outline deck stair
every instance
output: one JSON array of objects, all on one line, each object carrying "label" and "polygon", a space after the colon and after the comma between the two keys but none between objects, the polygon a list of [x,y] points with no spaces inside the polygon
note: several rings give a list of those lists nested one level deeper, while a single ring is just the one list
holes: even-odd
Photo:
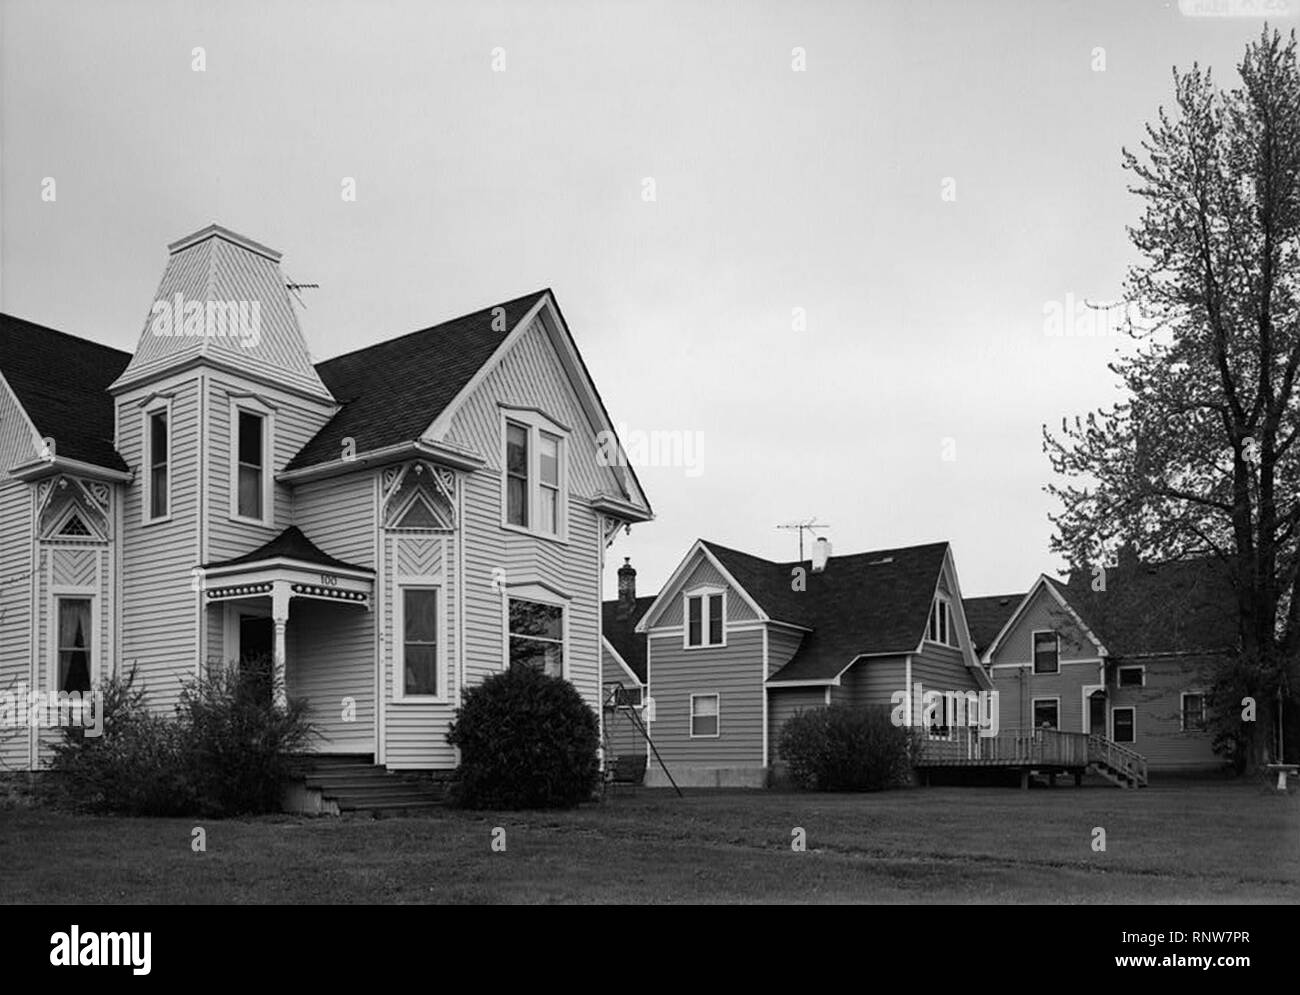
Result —
[{"label": "deck stair", "polygon": [[1123,788],[1147,787],[1148,783],[1147,761],[1144,756],[1099,734],[1088,734],[1088,770]]},{"label": "deck stair", "polygon": [[388,771],[384,766],[374,764],[371,755],[318,755],[301,757],[296,760],[293,781],[286,793],[286,809],[317,814],[337,814],[359,812],[393,814],[426,812],[441,806],[444,800],[445,786],[425,776]]}]

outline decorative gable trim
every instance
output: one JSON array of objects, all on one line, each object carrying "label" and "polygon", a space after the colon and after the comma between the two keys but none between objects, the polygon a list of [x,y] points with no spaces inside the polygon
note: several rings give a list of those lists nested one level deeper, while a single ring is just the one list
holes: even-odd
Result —
[{"label": "decorative gable trim", "polygon": [[653,620],[670,604],[688,575],[688,569],[696,566],[697,556],[701,556],[714,567],[730,587],[755,613],[759,622],[772,621],[768,615],[758,603],[736,580],[709,549],[703,540],[697,539],[633,630],[639,634],[645,634],[652,626]]},{"label": "decorative gable trim", "polygon": [[625,513],[623,517],[636,521],[650,521],[653,513],[606,410],[549,289],[521,318],[489,358],[475,373],[455,397],[439,414],[422,435],[422,439],[443,441],[458,412],[536,320],[540,320],[590,426],[597,436],[613,440],[617,449],[607,464],[622,492],[619,496],[636,515]]}]

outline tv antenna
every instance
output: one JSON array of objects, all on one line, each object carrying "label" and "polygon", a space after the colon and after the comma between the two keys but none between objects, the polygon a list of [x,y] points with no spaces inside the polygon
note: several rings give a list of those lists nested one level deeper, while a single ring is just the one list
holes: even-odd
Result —
[{"label": "tv antenna", "polygon": [[295,282],[291,280],[285,283],[286,289],[290,291],[301,306],[306,310],[306,305],[299,291],[305,289],[319,289],[320,285],[315,283],[303,283]]},{"label": "tv antenna", "polygon": [[797,530],[799,534],[799,561],[804,560],[804,531],[816,535],[818,529],[830,529],[829,524],[818,522],[815,516],[804,521],[787,523],[776,526],[778,530]]}]

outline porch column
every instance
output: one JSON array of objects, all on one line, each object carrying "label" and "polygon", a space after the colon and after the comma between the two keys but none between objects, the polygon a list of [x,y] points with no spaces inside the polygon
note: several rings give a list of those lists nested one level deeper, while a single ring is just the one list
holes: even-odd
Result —
[{"label": "porch column", "polygon": [[289,605],[291,596],[289,583],[285,581],[274,581],[272,593],[272,617],[274,630],[273,653],[273,675],[274,699],[276,706],[282,708],[287,705],[286,667],[286,628],[289,612]]}]

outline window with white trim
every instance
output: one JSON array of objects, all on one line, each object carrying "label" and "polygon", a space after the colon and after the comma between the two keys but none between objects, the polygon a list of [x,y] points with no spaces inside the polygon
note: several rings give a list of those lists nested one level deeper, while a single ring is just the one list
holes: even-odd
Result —
[{"label": "window with white trim", "polygon": [[171,408],[169,401],[145,410],[143,432],[144,493],[143,514],[145,522],[164,520],[170,516]]},{"label": "window with white trim", "polygon": [[563,606],[511,597],[508,603],[508,660],[510,666],[533,666],[552,676],[564,677],[565,641],[564,610]]},{"label": "window with white trim", "polygon": [[1059,698],[1050,698],[1032,699],[1033,725],[1035,729],[1044,728],[1059,729]]},{"label": "window with white trim", "polygon": [[717,738],[720,734],[720,696],[714,692],[707,694],[692,694],[690,698],[690,738]]},{"label": "window with white trim", "polygon": [[551,538],[563,538],[567,530],[566,514],[567,442],[563,435],[550,429],[550,421],[537,416],[530,419],[521,411],[506,418],[504,430],[503,489],[503,521],[506,525]]},{"label": "window with white trim", "polygon": [[1112,711],[1112,738],[1115,743],[1134,743],[1136,734],[1135,707],[1114,707]]},{"label": "window with white trim", "polygon": [[230,514],[233,519],[270,525],[273,512],[273,415],[271,409],[251,398],[232,398],[230,409]]},{"label": "window with white trim", "polygon": [[1206,729],[1206,697],[1203,692],[1198,691],[1194,692],[1182,692],[1180,705],[1181,731],[1200,731]]},{"label": "window with white trim", "polygon": [[92,636],[92,599],[88,597],[57,597],[56,602],[57,630],[56,634],[57,690],[62,692],[89,691],[92,684],[93,663]]},{"label": "window with white trim", "polygon": [[724,592],[707,591],[687,595],[685,599],[685,647],[693,648],[725,645],[725,599]]},{"label": "window with white trim", "polygon": [[439,587],[431,585],[404,585],[400,587],[401,605],[401,638],[398,663],[398,670],[401,680],[401,698],[440,697],[444,694],[441,683],[439,634]]},{"label": "window with white trim", "polygon": [[1033,662],[1033,674],[1052,674],[1059,673],[1060,666],[1059,635],[1054,631],[1047,630],[1032,632]]},{"label": "window with white trim", "polygon": [[261,520],[264,516],[262,496],[265,469],[264,438],[264,420],[261,415],[240,409],[237,415],[236,471],[237,475],[237,514],[241,517]]},{"label": "window with white trim", "polygon": [[947,598],[937,594],[933,602],[927,633],[927,639],[932,642],[950,646],[956,645],[953,627],[951,604]]},{"label": "window with white trim", "polygon": [[1139,687],[1144,686],[1144,667],[1139,665],[1122,666],[1117,669],[1117,687]]}]

